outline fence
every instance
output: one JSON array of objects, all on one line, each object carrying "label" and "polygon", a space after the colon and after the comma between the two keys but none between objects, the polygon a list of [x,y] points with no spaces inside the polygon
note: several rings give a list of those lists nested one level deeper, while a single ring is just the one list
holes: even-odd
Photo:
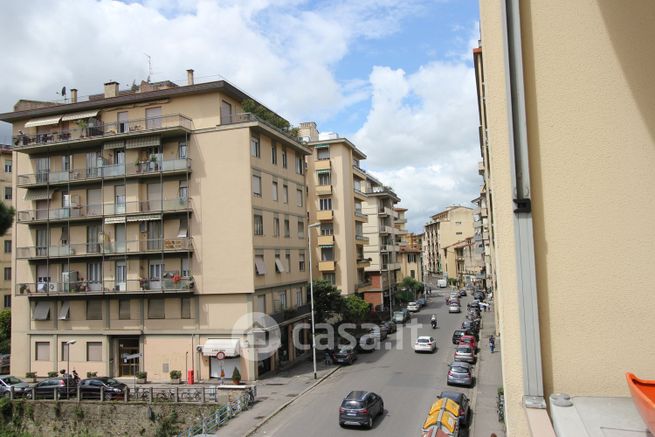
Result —
[{"label": "fence", "polygon": [[256,391],[254,387],[245,390],[244,393],[234,399],[228,401],[228,403],[220,406],[217,410],[208,417],[204,418],[198,423],[190,427],[186,430],[178,434],[178,437],[192,437],[200,434],[202,435],[214,433],[229,420],[237,415],[242,411],[249,409],[254,402]]}]

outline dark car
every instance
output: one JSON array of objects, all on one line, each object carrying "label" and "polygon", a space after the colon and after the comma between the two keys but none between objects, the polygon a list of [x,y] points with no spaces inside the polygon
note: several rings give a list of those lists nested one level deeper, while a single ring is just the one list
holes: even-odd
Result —
[{"label": "dark car", "polygon": [[473,295],[474,298],[480,301],[484,301],[486,296],[485,297],[485,293],[481,291],[476,291]]},{"label": "dark car", "polygon": [[465,428],[469,426],[471,417],[470,410],[469,399],[463,393],[452,391],[442,391],[438,397],[441,398],[448,398],[456,402],[460,406],[459,419],[460,428]]},{"label": "dark car", "polygon": [[480,326],[479,320],[475,319],[476,320],[465,320],[462,324],[462,329],[467,330],[473,331],[479,334]]},{"label": "dark car", "polygon": [[464,329],[458,329],[453,332],[452,341],[453,344],[459,344],[459,340],[461,336],[468,335],[472,335],[476,337],[476,341],[478,338],[473,331]]},{"label": "dark car", "polygon": [[395,322],[391,321],[386,321],[382,323],[386,328],[389,334],[390,333],[394,333],[397,331],[397,327]]},{"label": "dark car", "polygon": [[[35,399],[53,399],[56,391],[58,397],[64,399],[75,398],[77,394],[77,385],[75,381],[72,377],[55,377],[44,380],[33,386]],[[32,389],[26,393],[26,398],[32,398]]]},{"label": "dark car", "polygon": [[339,409],[339,422],[340,426],[351,425],[362,425],[368,428],[372,428],[375,417],[384,413],[384,403],[381,397],[373,392],[361,391],[351,391],[344,399]]},{"label": "dark car", "polygon": [[353,348],[349,347],[340,347],[333,355],[334,362],[338,364],[352,364],[357,358],[357,353]]},{"label": "dark car", "polygon": [[449,370],[447,376],[447,384],[450,385],[464,385],[462,386],[472,387],[473,383],[472,368],[471,364],[466,362],[454,361],[449,366]]},{"label": "dark car", "polygon": [[466,289],[461,289],[459,292],[459,296],[462,297],[468,296],[467,295],[467,293]]},{"label": "dark car", "polygon": [[102,391],[106,400],[117,399],[123,398],[129,389],[126,385],[112,378],[106,377],[94,377],[80,381],[80,395],[81,399],[101,399],[101,391]]},{"label": "dark car", "polygon": [[9,396],[13,386],[14,396],[17,397],[22,397],[28,392],[30,388],[29,384],[13,376],[9,375],[2,375],[0,378],[0,396]]}]

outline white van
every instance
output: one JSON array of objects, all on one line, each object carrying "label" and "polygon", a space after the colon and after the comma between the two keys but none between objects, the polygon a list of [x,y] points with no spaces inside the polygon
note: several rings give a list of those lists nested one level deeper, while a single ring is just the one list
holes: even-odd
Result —
[{"label": "white van", "polygon": [[447,279],[439,279],[437,282],[437,286],[440,288],[446,288],[447,286]]}]

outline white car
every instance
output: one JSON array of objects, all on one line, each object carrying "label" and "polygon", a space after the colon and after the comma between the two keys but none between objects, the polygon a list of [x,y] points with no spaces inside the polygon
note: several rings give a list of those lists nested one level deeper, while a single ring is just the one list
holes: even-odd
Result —
[{"label": "white car", "polygon": [[417,338],[417,339],[414,345],[415,352],[428,352],[432,353],[436,351],[436,340],[432,337],[425,336],[421,336]]},{"label": "white car", "polygon": [[418,312],[420,308],[417,302],[409,302],[407,306],[407,310],[411,312]]}]

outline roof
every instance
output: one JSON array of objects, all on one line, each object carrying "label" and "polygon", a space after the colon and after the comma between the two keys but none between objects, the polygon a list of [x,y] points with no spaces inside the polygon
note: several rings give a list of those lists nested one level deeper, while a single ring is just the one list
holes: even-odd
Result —
[{"label": "roof", "polygon": [[308,142],[307,145],[309,147],[314,147],[319,146],[325,144],[344,144],[351,148],[354,154],[360,159],[366,159],[367,156],[351,142],[346,138],[337,138],[335,139],[330,139],[315,141]]},{"label": "roof", "polygon": [[350,399],[360,400],[364,399],[364,397],[370,392],[366,391],[360,391],[352,391],[347,395],[345,399],[352,400]]}]

